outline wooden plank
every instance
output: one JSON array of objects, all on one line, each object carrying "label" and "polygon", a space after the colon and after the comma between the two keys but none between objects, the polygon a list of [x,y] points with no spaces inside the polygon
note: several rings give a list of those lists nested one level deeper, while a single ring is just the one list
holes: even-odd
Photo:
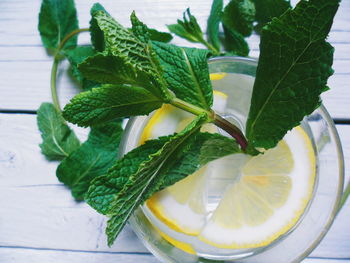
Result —
[{"label": "wooden plank", "polygon": [[102,253],[94,253],[65,251],[49,250],[32,249],[24,248],[0,248],[0,262],[9,263],[36,263],[40,262],[51,263],[80,263],[84,262],[95,263],[114,263],[118,262],[123,263],[133,263],[137,262],[148,263],[156,263],[160,262],[151,254],[146,254]]},{"label": "wooden plank", "polygon": [[[105,226],[105,218],[94,211],[87,205],[83,203],[76,203],[72,198],[68,190],[58,182],[55,176],[55,169],[58,162],[48,162],[42,157],[38,145],[41,140],[36,124],[36,115],[12,114],[0,114],[0,247],[33,247],[47,249],[99,252],[134,252],[143,253],[147,251],[136,238],[129,227],[126,227],[112,248],[108,248],[103,230]],[[338,217],[329,233],[312,255],[313,257],[350,258],[350,230],[348,222],[350,215],[350,200]],[[350,125],[337,125],[338,130],[341,136],[346,160],[346,164],[350,163]],[[79,137],[86,137],[86,131],[79,130]],[[4,254],[0,250],[0,256]]]},{"label": "wooden plank", "polygon": [[[107,248],[104,232],[106,218],[98,214],[85,203],[78,203],[73,200],[68,191],[55,177],[56,162],[49,162],[41,155],[39,145],[41,138],[36,126],[36,115],[8,114],[0,114],[0,223],[0,246],[30,246],[46,248],[92,250],[124,251],[144,252],[145,248],[139,242],[135,242],[135,237],[130,228],[126,227],[115,246],[111,249]],[[86,130],[78,129],[79,138],[86,139]]]},{"label": "wooden plank", "polygon": [[[52,60],[43,48],[37,30],[37,17],[40,5],[40,0],[33,1],[27,0],[2,0],[0,4],[0,71],[2,75],[0,79],[0,109],[36,110],[42,101],[50,101],[49,78]],[[325,104],[333,117],[338,118],[350,118],[350,114],[346,102],[350,100],[350,90],[346,87],[350,79],[350,20],[347,15],[350,10],[350,1],[343,1],[336,18],[329,40],[336,46],[334,67],[337,74],[330,81],[331,91],[323,96]],[[183,0],[177,1],[165,0],[160,3],[155,0],[148,0],[146,3],[142,0],[129,1],[121,0],[116,4],[114,0],[104,0],[100,2],[123,24],[129,25],[129,15],[132,10],[136,10],[141,19],[151,26],[161,30],[166,30],[165,24],[174,23],[186,7],[190,6],[193,12],[197,17],[201,26],[205,29],[206,21],[210,7],[211,1],[190,0]],[[59,90],[62,106],[79,91],[66,73],[62,73],[59,83]],[[95,2],[92,0],[75,0],[79,13],[80,26],[84,27],[88,25],[90,7]],[[256,34],[248,39],[252,49],[251,56],[258,57],[258,48],[259,38]],[[194,45],[176,37],[173,43],[189,46]],[[87,33],[81,35],[80,43],[87,43],[89,37]],[[61,68],[64,72],[64,64]]]},{"label": "wooden plank", "polygon": [[[12,263],[24,262],[29,263],[36,263],[40,262],[53,263],[80,263],[84,262],[95,263],[101,262],[106,263],[116,263],[114,262],[129,263],[139,262],[146,263],[156,263],[160,262],[152,254],[129,254],[107,253],[100,253],[78,252],[67,251],[45,250],[25,248],[0,248],[0,258],[1,262]],[[338,259],[316,258],[309,258],[302,261],[302,263],[350,263],[350,259]]]},{"label": "wooden plank", "polygon": [[[125,263],[132,263],[136,262],[149,263],[160,263],[153,255],[147,254],[128,254],[106,253],[99,253],[77,252],[67,251],[45,250],[22,248],[0,248],[0,258],[1,262],[12,263],[24,262],[29,263],[36,263],[40,262],[53,263],[83,263],[81,262],[97,263],[101,262],[106,263],[114,263],[118,262]],[[350,263],[350,259],[338,259],[316,258],[309,258],[302,261],[302,263]]]},{"label": "wooden plank", "polygon": [[[187,7],[191,8],[192,12],[197,18],[202,28],[206,28],[206,22],[212,1],[188,0],[181,0],[177,1],[167,0],[163,0],[161,3],[155,0],[148,0],[146,3],[142,0],[126,1],[128,0],[121,0],[117,3],[112,0],[103,0],[100,1],[111,14],[119,20],[122,24],[129,25],[129,15],[134,9],[140,18],[149,25],[164,30],[166,29],[165,25],[175,23],[176,20],[181,17],[182,13]],[[40,39],[37,33],[37,16],[40,6],[40,0],[33,1],[27,0],[20,1],[6,0],[2,0],[0,4],[1,12],[0,10],[2,27],[1,33],[7,36],[6,38],[0,38],[0,45],[41,45]],[[338,14],[337,14],[333,29],[337,32],[349,32],[349,27],[347,26],[350,21],[348,15],[350,8],[348,1],[342,1]],[[80,24],[83,27],[88,26],[89,16],[89,11],[94,1],[92,0],[76,0]]]},{"label": "wooden plank", "polygon": [[321,258],[309,258],[304,260],[303,259],[302,263],[350,263],[350,259],[337,259]]}]

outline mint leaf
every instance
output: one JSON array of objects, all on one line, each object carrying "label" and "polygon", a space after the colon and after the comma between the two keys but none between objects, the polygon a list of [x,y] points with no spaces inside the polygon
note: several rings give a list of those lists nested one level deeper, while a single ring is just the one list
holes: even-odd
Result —
[{"label": "mint leaf", "polygon": [[244,36],[247,36],[251,35],[253,28],[253,23],[255,19],[255,7],[254,3],[250,0],[231,0],[229,4],[224,9],[222,21],[225,26],[231,30],[237,31],[239,33]]},{"label": "mint leaf", "polygon": [[107,174],[93,180],[85,197],[87,203],[100,213],[105,215],[109,212],[111,203],[114,199],[116,194],[120,192],[130,176],[138,171],[140,165],[149,159],[150,155],[155,153],[161,149],[165,143],[170,140],[171,136],[167,136],[165,137],[161,137],[155,140],[146,141],[144,144],[124,155],[122,159],[118,160],[113,167],[109,170]]},{"label": "mint leaf", "polygon": [[142,22],[137,18],[135,12],[132,12],[131,17],[130,17],[132,25],[132,29],[131,29],[135,36],[137,36],[141,41],[146,43],[150,40],[164,42],[166,43],[171,41],[173,39],[172,38],[171,34],[163,32],[160,32],[154,29],[149,28]]},{"label": "mint leaf", "polygon": [[108,237],[108,244],[111,245],[124,226],[134,210],[155,192],[158,190],[166,172],[174,162],[177,154],[185,147],[188,140],[194,134],[199,131],[201,125],[207,122],[207,115],[204,114],[199,116],[181,132],[175,135],[167,142],[163,146],[159,151],[149,156],[148,160],[140,164],[140,165],[136,173],[130,175],[127,181],[111,203],[111,209],[107,214],[112,217],[108,220],[106,232]]},{"label": "mint leaf", "polygon": [[[203,165],[220,158],[231,154],[238,153],[242,153],[242,152],[236,141],[230,138],[217,134],[212,134],[208,135],[208,134],[203,133],[198,136],[200,140],[198,140],[196,147],[198,148],[197,153],[194,153],[195,149],[191,150],[192,153],[198,155],[199,151],[199,164]],[[191,157],[189,158],[184,157],[188,159],[192,159]],[[188,174],[194,173],[193,172]]]},{"label": "mint leaf", "polygon": [[183,14],[183,21],[178,19],[176,24],[169,25],[167,26],[170,32],[174,33],[178,36],[183,38],[191,42],[204,43],[205,41],[203,35],[203,33],[198,23],[196,18],[190,13],[190,9],[188,8]]},{"label": "mint leaf", "polygon": [[234,30],[232,30],[224,26],[225,41],[223,42],[225,49],[225,50],[229,52],[228,55],[248,56],[250,50],[248,44],[242,35]]},{"label": "mint leaf", "polygon": [[96,25],[103,33],[103,37],[105,45],[103,54],[113,56],[123,63],[121,65],[128,67],[133,67],[138,74],[142,72],[143,75],[147,75],[151,85],[147,82],[145,86],[152,94],[165,101],[169,102],[173,97],[167,89],[163,79],[163,74],[156,56],[149,43],[144,43],[129,30],[123,27],[106,12],[99,7],[98,9],[92,12],[93,20]]},{"label": "mint leaf", "polygon": [[83,76],[90,80],[96,81],[100,83],[109,84],[125,84],[134,85],[148,89],[152,89],[152,85],[153,83],[148,74],[142,71],[140,71],[131,64],[125,64],[122,58],[104,53],[99,53],[94,56],[88,58],[78,66],[79,71],[83,74]]},{"label": "mint leaf", "polygon": [[37,121],[38,125],[43,141],[40,145],[41,150],[48,160],[60,160],[66,157],[80,146],[80,143],[73,131],[68,127],[65,121],[61,115],[51,103],[42,103],[40,107],[37,112]]},{"label": "mint leaf", "polygon": [[76,95],[65,107],[63,113],[64,118],[71,122],[83,127],[96,125],[111,120],[121,117],[125,117],[139,115],[145,115],[158,108],[162,105],[162,102],[150,92],[142,88],[136,86],[122,85],[117,86],[105,84],[100,87]]},{"label": "mint leaf", "polygon": [[[147,141],[145,144],[129,152],[110,169],[107,175],[97,178],[92,182],[86,197],[86,202],[100,213],[107,214],[112,210],[112,204],[118,194],[129,180],[130,175],[137,173],[140,165],[149,160],[151,155],[161,150],[163,146],[175,136],[170,134],[170,136],[162,137],[156,140]],[[222,136],[218,134],[200,133],[195,133],[186,143],[186,147],[183,148],[179,154],[174,156],[174,162],[164,175],[162,182],[155,191],[158,191],[177,182],[178,181],[193,173],[208,162],[222,157],[231,154],[240,152],[237,144],[234,140]],[[153,193],[149,193],[143,200],[146,200]]]},{"label": "mint leaf", "polygon": [[102,11],[107,13],[103,6],[101,4],[97,3],[95,3],[91,9],[90,12],[91,16],[90,25],[90,29],[91,41],[93,46],[96,50],[101,52],[104,51],[105,47],[105,41],[103,31],[99,28],[97,20],[94,17],[95,13],[99,12],[97,11]]},{"label": "mint leaf", "polygon": [[333,0],[311,0],[309,1],[301,1],[293,10],[289,10],[278,19],[274,19],[263,28],[260,47],[260,56],[253,91],[250,110],[248,118],[246,132],[249,143],[256,147],[270,148],[275,146],[289,130],[298,125],[302,121],[303,117],[312,113],[320,104],[320,94],[328,89],[327,84],[328,77],[332,75],[333,47],[325,41],[331,27],[334,16],[338,8],[339,1]]},{"label": "mint leaf", "polygon": [[157,42],[153,42],[153,48],[157,54],[164,72],[164,76],[167,83],[168,88],[175,93],[176,97],[194,105],[196,105],[205,109],[211,109],[213,99],[211,83],[209,77],[209,73],[207,59],[209,52],[208,50],[189,48],[181,48],[173,45]]},{"label": "mint leaf", "polygon": [[84,143],[61,162],[57,169],[56,174],[59,180],[71,189],[72,194],[77,201],[80,201],[84,199],[84,195],[88,188],[92,179],[105,174],[107,171],[117,159],[119,143],[121,138],[122,132],[121,120],[108,122],[107,124],[92,128],[88,138]]},{"label": "mint leaf", "polygon": [[220,50],[219,29],[219,25],[221,21],[223,5],[223,0],[213,0],[213,2],[211,8],[210,15],[207,22],[207,27],[208,41],[214,46],[216,50]]},{"label": "mint leaf", "polygon": [[256,13],[255,18],[258,23],[258,24],[255,28],[255,30],[259,33],[264,25],[272,20],[272,18],[281,16],[284,12],[290,8],[291,8],[291,5],[289,0],[252,0],[255,4]]},{"label": "mint leaf", "polygon": [[95,51],[91,46],[79,46],[73,49],[65,50],[64,53],[70,63],[72,72],[72,74],[77,80],[81,85],[84,90],[90,90],[91,88],[99,86],[99,83],[86,79],[82,74],[78,68],[78,65],[83,62],[83,61],[89,57],[94,56],[96,52]]},{"label": "mint leaf", "polygon": [[148,27],[142,22],[137,18],[135,11],[133,11],[130,17],[131,23],[132,23],[132,27],[131,29],[134,35],[141,41],[145,43],[146,43],[150,40],[149,35]]},{"label": "mint leaf", "polygon": [[[198,169],[203,165],[194,166],[191,162],[196,160],[192,158],[178,159],[177,160],[176,155],[181,154],[180,150],[184,147],[188,147],[186,145],[190,139],[186,139],[186,135],[181,135],[183,143],[176,141],[180,138],[173,137],[169,142],[165,143],[161,150],[151,156],[151,159],[141,164],[140,168],[133,178],[129,178],[129,180],[118,194],[112,202],[109,213],[110,218],[107,223],[106,231],[108,238],[108,244],[112,245],[117,236],[134,210],[151,196],[155,192],[175,183]],[[182,164],[181,168],[176,168],[178,163]],[[193,156],[192,157],[196,156],[195,152],[192,152]],[[165,156],[169,152],[168,158]],[[190,133],[188,129],[186,133]],[[186,151],[186,155],[190,152]]]},{"label": "mint leaf", "polygon": [[[43,43],[46,48],[51,49],[56,49],[64,37],[74,30],[78,29],[78,23],[76,11],[75,6],[73,0],[42,0],[41,9],[40,8],[38,29]],[[75,47],[77,43],[77,37],[75,36],[68,40],[64,47],[66,49],[70,47]]]},{"label": "mint leaf", "polygon": [[148,27],[149,38],[153,41],[157,41],[166,43],[170,42],[173,38],[171,34],[164,32],[159,31],[155,29],[149,28]]}]

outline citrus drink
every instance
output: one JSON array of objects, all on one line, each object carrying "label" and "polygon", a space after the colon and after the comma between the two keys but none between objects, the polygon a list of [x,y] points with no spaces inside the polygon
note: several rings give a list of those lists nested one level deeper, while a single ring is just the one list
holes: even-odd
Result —
[{"label": "citrus drink", "polygon": [[[188,253],[206,255],[213,257],[228,253],[232,255],[268,246],[290,231],[301,217],[311,199],[316,176],[316,160],[312,140],[300,125],[289,132],[275,148],[264,152],[264,154],[254,157],[243,154],[234,154],[214,161],[203,167],[193,174],[173,185],[155,194],[147,201],[143,207],[144,212],[153,225],[166,240],[178,248]],[[244,99],[248,99],[250,91],[246,88],[246,94],[239,94],[241,105],[240,112],[235,112],[227,98],[236,92],[231,86],[233,82],[239,87],[253,87],[253,77],[230,73],[213,73],[211,78],[214,89],[214,98],[213,109],[219,114],[243,127],[245,111],[250,110],[245,107]],[[145,124],[140,139],[140,143],[179,131],[194,119],[193,115],[169,105],[165,105],[154,113]],[[201,132],[219,133],[226,135],[224,131],[211,124],[207,124],[202,127]]]}]

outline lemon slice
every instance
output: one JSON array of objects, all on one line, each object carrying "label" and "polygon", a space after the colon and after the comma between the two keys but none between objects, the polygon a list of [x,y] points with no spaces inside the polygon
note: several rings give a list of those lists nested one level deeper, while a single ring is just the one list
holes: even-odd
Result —
[{"label": "lemon slice", "polygon": [[205,225],[198,238],[204,242],[216,247],[235,249],[250,248],[266,246],[291,229],[301,217],[311,198],[316,174],[315,156],[311,141],[305,132],[301,127],[297,127],[287,134],[276,148],[266,151],[265,154],[253,157],[243,166],[240,180],[227,188],[216,210]]},{"label": "lemon slice", "polygon": [[225,72],[221,73],[214,73],[210,74],[210,79],[211,81],[220,80],[224,78],[227,74],[228,73],[224,73]]}]

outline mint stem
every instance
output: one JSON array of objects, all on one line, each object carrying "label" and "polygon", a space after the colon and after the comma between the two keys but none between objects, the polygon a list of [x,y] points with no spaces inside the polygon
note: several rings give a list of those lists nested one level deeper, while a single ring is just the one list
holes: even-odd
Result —
[{"label": "mint stem", "polygon": [[214,119],[214,124],[224,130],[228,133],[234,138],[235,138],[237,142],[241,147],[243,151],[245,151],[247,147],[248,143],[247,140],[241,130],[236,126],[219,115],[217,114],[215,114]]},{"label": "mint stem", "polygon": [[51,71],[50,87],[51,91],[52,100],[55,107],[61,113],[61,109],[58,97],[56,85],[57,74],[58,66],[60,59],[60,52],[68,40],[72,37],[82,32],[86,32],[89,31],[89,28],[84,28],[82,29],[78,29],[73,31],[67,35],[65,37],[60,43],[56,51],[54,56],[54,60]]},{"label": "mint stem", "polygon": [[210,50],[212,51],[214,56],[220,55],[220,50],[219,50],[212,45],[210,43],[203,39],[203,40],[200,42]]},{"label": "mint stem", "polygon": [[209,111],[186,102],[180,99],[176,98],[174,98],[170,103],[174,106],[191,113],[197,115],[201,115],[199,114],[205,113],[207,114],[209,118],[215,125],[224,130],[234,138],[244,151],[246,150],[248,144],[246,139],[244,135],[240,129],[236,126],[211,110]]},{"label": "mint stem", "polygon": [[186,111],[191,113],[195,115],[199,115],[203,113],[205,113],[210,117],[208,118],[213,119],[214,115],[212,111],[209,111],[194,105],[180,99],[175,97],[170,102],[172,105]]}]

